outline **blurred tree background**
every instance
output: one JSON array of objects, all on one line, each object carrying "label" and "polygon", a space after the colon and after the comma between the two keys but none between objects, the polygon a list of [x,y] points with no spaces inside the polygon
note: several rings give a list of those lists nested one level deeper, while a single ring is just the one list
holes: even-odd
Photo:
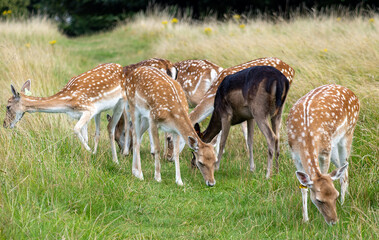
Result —
[{"label": "blurred tree background", "polygon": [[232,14],[248,14],[253,15],[259,13],[263,13],[270,16],[280,16],[286,19],[290,18],[290,13],[296,9],[305,12],[310,9],[323,9],[333,7],[343,6],[353,11],[361,9],[367,9],[377,10],[378,0],[320,0],[316,1],[304,0],[287,0],[283,1],[275,0],[236,0],[232,1],[228,0],[201,0],[197,1],[189,0],[156,0],[153,2],[149,0],[44,0],[0,0],[0,9],[3,19],[14,18],[26,18],[38,14],[46,15],[57,21],[62,32],[69,36],[76,36],[93,33],[102,30],[112,29],[117,23],[126,19],[136,13],[141,11],[145,11],[149,6],[157,5],[161,7],[168,7],[169,11],[174,15],[178,13],[185,13],[190,14],[193,19],[202,19],[206,16],[213,15],[221,20],[226,16]]}]

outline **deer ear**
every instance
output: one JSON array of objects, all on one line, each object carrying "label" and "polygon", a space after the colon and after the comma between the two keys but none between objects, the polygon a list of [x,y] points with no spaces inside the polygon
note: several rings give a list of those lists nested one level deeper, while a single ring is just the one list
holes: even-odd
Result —
[{"label": "deer ear", "polygon": [[110,122],[112,118],[111,117],[108,113],[107,115],[107,119],[109,123]]},{"label": "deer ear", "polygon": [[197,122],[196,124],[195,122],[194,129],[196,132],[199,137],[201,132],[200,126]]},{"label": "deer ear", "polygon": [[31,81],[29,78],[23,85],[21,89],[21,92],[26,93],[26,92],[30,92],[31,86]]},{"label": "deer ear", "polygon": [[336,169],[329,174],[332,180],[334,181],[341,178],[344,174],[348,167],[348,163],[345,164],[345,165],[337,169]]},{"label": "deer ear", "polygon": [[19,98],[20,97],[19,93],[15,90],[14,86],[11,84],[11,89],[12,93],[15,98]]},{"label": "deer ear", "polygon": [[219,135],[216,135],[212,140],[210,143],[210,144],[215,145],[216,145],[218,138]]},{"label": "deer ear", "polygon": [[305,186],[310,187],[313,183],[310,178],[308,174],[305,173],[300,171],[296,171],[296,175],[300,183]]},{"label": "deer ear", "polygon": [[198,151],[199,147],[197,139],[190,136],[188,136],[188,139],[189,147],[195,151],[196,152]]},{"label": "deer ear", "polygon": [[178,72],[176,67],[172,67],[169,71],[170,71],[171,74],[170,74],[172,79],[177,80],[177,72]]}]

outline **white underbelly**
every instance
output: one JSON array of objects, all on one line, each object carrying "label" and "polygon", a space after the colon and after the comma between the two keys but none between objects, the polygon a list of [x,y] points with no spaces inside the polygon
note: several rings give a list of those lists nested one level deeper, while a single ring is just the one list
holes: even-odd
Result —
[{"label": "white underbelly", "polygon": [[113,109],[116,105],[122,98],[121,97],[119,98],[114,98],[104,99],[99,101],[94,104],[95,107],[98,111],[99,112],[111,109]]}]

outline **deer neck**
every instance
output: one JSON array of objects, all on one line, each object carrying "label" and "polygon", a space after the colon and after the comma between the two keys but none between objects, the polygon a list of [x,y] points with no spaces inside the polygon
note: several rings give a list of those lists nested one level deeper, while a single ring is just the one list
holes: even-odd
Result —
[{"label": "deer neck", "polygon": [[27,96],[23,94],[21,96],[22,105],[23,105],[25,109],[25,112],[31,112],[29,113],[36,112],[57,113],[63,113],[67,112],[68,108],[67,101],[56,98],[55,95],[48,97],[39,97]]},{"label": "deer neck", "polygon": [[211,142],[216,135],[221,131],[222,127],[221,119],[219,113],[216,111],[213,112],[213,113],[210,121],[207,128],[206,129],[203,133],[202,140],[207,143]]},{"label": "deer neck", "polygon": [[215,94],[212,94],[208,91],[205,96],[204,96],[200,102],[189,115],[189,117],[193,125],[194,124],[203,121],[206,117],[212,113],[214,109],[213,105],[214,103]]},{"label": "deer neck", "polygon": [[198,142],[201,142],[201,140],[194,129],[189,118],[187,116],[186,118],[179,122],[179,124],[177,124],[177,130],[189,146],[190,146],[189,140],[188,138],[189,136],[194,138],[198,140]]},{"label": "deer neck", "polygon": [[304,151],[302,151],[302,158],[301,156],[302,161],[302,165],[305,171],[311,178],[312,179],[318,176],[321,176],[321,173],[319,165],[318,156],[318,152],[315,146],[305,146],[304,149]]}]

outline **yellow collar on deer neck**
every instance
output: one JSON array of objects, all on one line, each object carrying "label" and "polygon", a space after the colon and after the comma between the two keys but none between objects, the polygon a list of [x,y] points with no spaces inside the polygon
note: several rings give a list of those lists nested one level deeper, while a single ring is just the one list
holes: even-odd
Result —
[{"label": "yellow collar on deer neck", "polygon": [[305,186],[301,184],[300,184],[299,188],[301,189],[304,188],[302,189],[307,189],[307,186]]}]

